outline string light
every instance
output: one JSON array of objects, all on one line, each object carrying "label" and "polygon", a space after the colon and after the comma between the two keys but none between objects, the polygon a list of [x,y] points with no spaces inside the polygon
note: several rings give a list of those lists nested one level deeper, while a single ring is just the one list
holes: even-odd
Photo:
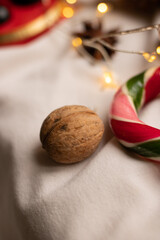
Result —
[{"label": "string light", "polygon": [[155,54],[151,54],[146,52],[144,54],[143,52],[143,57],[149,62],[151,63],[152,62],[156,60],[156,55]]},{"label": "string light", "polygon": [[156,60],[156,56],[155,55],[151,55],[150,59],[147,61],[151,63],[152,62]]},{"label": "string light", "polygon": [[65,1],[69,4],[74,4],[78,1],[76,0],[67,0]]},{"label": "string light", "polygon": [[[151,53],[147,52],[139,51],[133,51],[121,49],[119,49],[108,42],[103,40],[106,38],[113,37],[115,37],[125,35],[138,33],[150,31],[154,29],[156,29],[158,32],[159,34],[160,24],[156,24],[151,26],[134,29],[125,31],[111,33],[107,34],[103,34],[97,37],[97,36],[90,39],[83,40],[83,45],[89,47],[93,47],[101,52],[102,55],[104,56],[102,49],[104,49],[104,47],[106,47],[116,52],[119,52],[131,54],[135,54],[143,56],[147,61],[151,63],[151,62],[155,61],[157,57],[156,53],[159,54],[160,54],[160,45],[158,48],[157,46],[156,52]],[[100,49],[99,45],[100,47],[101,45],[101,51]],[[97,47],[98,45],[98,49]]]},{"label": "string light", "polygon": [[98,12],[103,13],[103,14],[107,12],[108,10],[108,5],[105,3],[99,3],[97,6],[97,8]]},{"label": "string light", "polygon": [[150,54],[146,52],[144,54],[143,52],[143,57],[148,61],[150,57]]},{"label": "string light", "polygon": [[112,80],[112,76],[110,72],[105,72],[104,75],[105,83],[110,84],[111,83],[113,79]]},{"label": "string light", "polygon": [[72,39],[72,46],[75,47],[80,47],[78,46],[82,45],[82,39],[79,37],[75,37],[77,38]]},{"label": "string light", "polygon": [[74,15],[74,11],[73,8],[69,7],[64,7],[62,12],[64,17],[66,18],[70,18]]},{"label": "string light", "polygon": [[114,79],[112,72],[108,71],[104,71],[102,79],[102,82],[103,88],[116,88],[117,90],[118,86]]},{"label": "string light", "polygon": [[157,54],[160,55],[160,46],[158,46],[156,50]]}]

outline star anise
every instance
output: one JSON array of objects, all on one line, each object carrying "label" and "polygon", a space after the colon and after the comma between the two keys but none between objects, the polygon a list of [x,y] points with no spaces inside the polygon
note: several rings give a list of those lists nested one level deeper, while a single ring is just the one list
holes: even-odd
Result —
[{"label": "star anise", "polygon": [[[93,38],[98,37],[105,34],[109,34],[117,32],[118,29],[114,29],[109,31],[104,32],[102,28],[102,22],[100,21],[99,20],[97,24],[93,24],[92,22],[86,21],[87,22],[83,22],[84,31],[80,32],[74,32],[72,35],[75,37],[79,37],[83,40],[89,40]],[[88,53],[89,54],[96,60],[104,60],[103,56],[99,50],[95,48],[88,46],[83,46]],[[106,37],[108,38],[103,38],[104,41],[112,45],[113,47],[117,42],[117,38],[115,37]],[[112,56],[115,52],[116,51],[112,50],[105,46],[103,46],[104,50],[105,50],[109,57],[113,57]]]}]

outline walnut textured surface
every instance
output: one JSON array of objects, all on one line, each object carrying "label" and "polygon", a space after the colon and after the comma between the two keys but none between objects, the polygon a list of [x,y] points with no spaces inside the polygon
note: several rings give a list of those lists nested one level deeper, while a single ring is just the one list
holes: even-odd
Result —
[{"label": "walnut textured surface", "polygon": [[103,123],[97,114],[84,106],[73,105],[71,106],[65,106],[61,108],[57,109],[48,115],[48,116],[44,121],[41,128],[40,135],[40,139],[44,148],[52,159],[57,162],[69,164],[70,163],[78,162],[90,156],[96,149],[103,135],[104,127]]}]

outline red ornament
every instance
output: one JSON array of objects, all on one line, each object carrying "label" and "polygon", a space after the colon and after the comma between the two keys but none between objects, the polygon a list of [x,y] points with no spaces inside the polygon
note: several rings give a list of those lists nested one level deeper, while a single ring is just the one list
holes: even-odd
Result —
[{"label": "red ornament", "polygon": [[[11,0],[1,0],[1,4],[7,8],[10,12],[10,18],[0,26],[0,46],[10,45],[24,43],[28,42],[36,38],[47,31],[60,19],[61,15],[61,7],[59,1],[55,0],[50,0],[49,4],[46,6],[43,5],[41,1],[39,1],[36,3],[25,6],[22,6],[14,4]],[[50,25],[46,25],[44,24],[45,18],[50,14],[54,14],[55,18]]]}]

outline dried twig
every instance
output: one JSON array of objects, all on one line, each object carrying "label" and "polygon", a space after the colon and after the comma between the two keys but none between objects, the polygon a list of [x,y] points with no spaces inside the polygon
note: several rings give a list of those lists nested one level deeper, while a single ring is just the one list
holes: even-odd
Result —
[{"label": "dried twig", "polygon": [[[144,51],[132,51],[119,49],[115,47],[109,43],[103,40],[103,39],[113,37],[120,36],[137,33],[140,33],[148,31],[154,30],[154,29],[158,31],[158,35],[160,32],[160,24],[155,24],[155,25],[139,28],[138,28],[131,30],[117,32],[106,34],[102,34],[101,36],[95,37],[92,38],[87,40],[83,40],[83,44],[84,46],[93,47],[100,51],[105,60],[107,60],[109,59],[106,59],[106,55],[104,52],[104,48],[102,47],[106,47],[110,49],[118,52],[134,54],[142,55],[146,52]],[[148,54],[157,54],[154,52],[148,52]]]}]

